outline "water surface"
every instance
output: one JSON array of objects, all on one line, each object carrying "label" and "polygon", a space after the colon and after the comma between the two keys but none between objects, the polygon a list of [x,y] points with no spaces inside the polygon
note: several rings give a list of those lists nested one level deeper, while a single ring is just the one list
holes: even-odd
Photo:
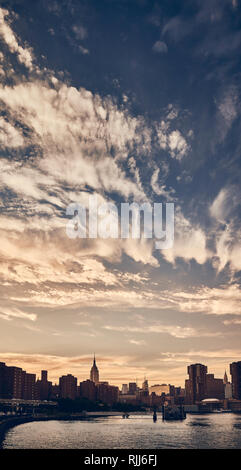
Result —
[{"label": "water surface", "polygon": [[12,448],[25,449],[93,449],[110,448],[157,449],[184,448],[205,449],[212,448],[216,449],[235,448],[241,448],[241,415],[219,413],[221,414],[195,415],[187,415],[187,419],[181,422],[162,422],[161,415],[158,415],[158,421],[154,423],[151,415],[130,415],[129,419],[123,419],[119,416],[92,418],[80,421],[58,421],[34,422],[23,424],[9,430],[3,443],[3,448],[8,449]]}]

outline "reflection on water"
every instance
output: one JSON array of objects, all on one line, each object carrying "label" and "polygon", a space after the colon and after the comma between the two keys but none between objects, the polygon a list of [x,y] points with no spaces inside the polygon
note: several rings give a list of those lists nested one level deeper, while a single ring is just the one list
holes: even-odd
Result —
[{"label": "reflection on water", "polygon": [[7,434],[2,447],[7,448],[32,448],[36,449],[45,448],[99,449],[104,448],[137,448],[141,449],[170,448],[241,448],[241,416],[230,413],[225,414],[211,414],[203,416],[195,415],[187,415],[187,420],[172,422],[162,422],[161,415],[157,415],[158,420],[154,424],[152,415],[130,415],[129,419],[123,419],[119,416],[94,418],[80,421],[58,421],[36,422],[23,424],[12,429]]},{"label": "reflection on water", "polygon": [[192,426],[209,426],[210,424],[209,423],[205,423],[199,422],[201,423],[195,422],[189,424]]}]

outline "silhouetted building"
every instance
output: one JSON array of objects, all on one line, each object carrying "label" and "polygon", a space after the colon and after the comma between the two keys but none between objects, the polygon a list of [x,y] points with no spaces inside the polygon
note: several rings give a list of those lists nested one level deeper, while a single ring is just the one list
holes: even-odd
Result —
[{"label": "silhouetted building", "polygon": [[222,400],[225,398],[225,388],[224,384],[223,379],[219,379],[214,377],[214,374],[207,374],[206,377],[206,398],[209,399],[213,398],[217,399]]},{"label": "silhouetted building", "polygon": [[160,397],[160,395],[156,395],[155,392],[153,392],[150,394],[150,398],[149,400],[150,406],[159,408],[164,404],[165,400],[165,396],[163,393]]},{"label": "silhouetted building", "polygon": [[46,370],[42,370],[41,373],[41,378],[42,382],[47,382],[48,378],[48,371]]},{"label": "silhouetted building", "polygon": [[52,385],[51,390],[51,399],[54,399],[52,400],[59,398],[60,396],[60,392],[59,385],[55,384],[56,385]]},{"label": "silhouetted building", "polygon": [[21,368],[17,367],[10,367],[6,366],[5,375],[5,388],[6,398],[17,398],[21,399],[22,398],[23,386],[23,372]]},{"label": "silhouetted building", "polygon": [[145,377],[142,385],[142,389],[138,390],[137,393],[137,397],[140,403],[144,404],[147,406],[149,406],[150,402],[149,393],[148,381]]},{"label": "silhouetted building", "polygon": [[40,400],[49,400],[51,396],[52,392],[52,382],[48,381],[48,373],[46,370],[42,370],[41,373],[41,380],[37,380],[35,388],[36,390],[36,398]]},{"label": "silhouetted building", "polygon": [[36,376],[35,374],[31,374],[24,371],[22,371],[22,398],[25,400],[34,400],[36,397],[36,391],[35,387],[36,383]]},{"label": "silhouetted building", "polygon": [[106,404],[112,405],[112,404],[117,402],[119,397],[119,391],[118,387],[109,385],[108,383],[101,382],[96,385],[97,389],[97,399],[102,402]]},{"label": "silhouetted building", "polygon": [[60,398],[69,398],[73,400],[77,397],[77,378],[76,378],[70,374],[68,374],[68,375],[60,377],[59,380],[59,386]]},{"label": "silhouetted building", "polygon": [[185,385],[186,403],[189,404],[194,404],[206,398],[206,384],[207,366],[200,364],[194,364],[189,366],[187,370],[189,375],[189,379],[185,381]]},{"label": "silhouetted building", "polygon": [[137,398],[136,394],[119,394],[119,396],[118,401],[122,403],[128,404],[137,405]]},{"label": "silhouetted building", "polygon": [[133,382],[129,383],[129,394],[132,395],[132,394],[135,395],[137,391],[137,386],[136,382],[131,383]]},{"label": "silhouetted building", "polygon": [[174,404],[179,405],[184,405],[185,395],[185,389],[181,387],[174,387]]},{"label": "silhouetted building", "polygon": [[79,393],[80,397],[82,397],[86,398],[91,401],[96,401],[97,395],[97,390],[94,382],[90,380],[85,380],[87,381],[80,382],[79,387]]},{"label": "silhouetted building", "polygon": [[227,383],[224,385],[225,389],[225,399],[231,399],[232,397],[232,384],[228,382],[229,383]]},{"label": "silhouetted building", "polygon": [[226,384],[228,383],[228,377],[225,369],[224,380],[223,378],[223,383]]},{"label": "silhouetted building", "polygon": [[4,363],[0,363],[0,397],[2,398],[31,400],[35,399],[35,384],[36,378],[35,374],[30,374],[22,370],[21,368],[13,366],[8,366]]},{"label": "silhouetted building", "polygon": [[121,393],[124,394],[128,394],[129,390],[128,389],[128,385],[126,384],[122,384],[122,389]]},{"label": "silhouetted building", "polygon": [[5,380],[6,374],[6,364],[2,362],[0,362],[0,398],[5,398],[6,396],[6,378]]},{"label": "silhouetted building", "polygon": [[139,391],[138,389],[136,396],[137,394],[137,399],[140,404],[144,404],[144,405],[148,406],[150,405],[150,401],[149,390],[145,390],[141,389]]},{"label": "silhouetted building", "polygon": [[241,400],[241,361],[237,361],[239,362],[234,362],[231,364],[230,365],[230,371],[232,378],[232,390],[233,398],[239,400]]},{"label": "silhouetted building", "polygon": [[175,394],[175,387],[169,384],[164,384],[158,385],[160,384],[156,384],[154,385],[149,387],[149,392],[150,394],[154,392],[156,395],[161,396],[163,393],[167,395],[171,395],[174,396]]},{"label": "silhouetted building", "polygon": [[100,383],[99,382],[99,373],[98,369],[96,365],[95,354],[94,356],[93,363],[90,373],[90,380],[96,384]]},{"label": "silhouetted building", "polygon": [[148,384],[148,380],[145,378],[142,385],[142,390],[148,392],[149,390]]}]

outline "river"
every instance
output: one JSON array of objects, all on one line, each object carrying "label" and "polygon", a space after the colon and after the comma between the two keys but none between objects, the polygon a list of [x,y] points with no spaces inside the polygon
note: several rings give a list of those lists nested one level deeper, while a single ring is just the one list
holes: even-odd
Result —
[{"label": "river", "polygon": [[241,415],[230,413],[214,413],[205,415],[187,415],[187,420],[172,422],[163,422],[160,414],[155,424],[151,415],[130,415],[129,419],[124,419],[120,416],[97,417],[79,421],[58,421],[32,422],[23,424],[9,430],[6,435],[2,448],[9,449],[98,449],[105,448],[109,449],[122,448],[145,449],[181,449],[185,448],[204,449],[234,449],[241,448]]}]

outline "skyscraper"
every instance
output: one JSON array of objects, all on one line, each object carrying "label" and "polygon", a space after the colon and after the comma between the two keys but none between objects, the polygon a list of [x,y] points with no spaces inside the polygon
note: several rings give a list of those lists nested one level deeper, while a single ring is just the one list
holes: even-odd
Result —
[{"label": "skyscraper", "polygon": [[42,370],[41,373],[41,379],[43,382],[47,382],[48,371],[46,370]]},{"label": "skyscraper", "polygon": [[99,382],[99,372],[97,366],[96,367],[95,354],[94,356],[93,363],[90,373],[90,380],[96,384],[100,383]]},{"label": "skyscraper", "polygon": [[142,390],[144,391],[148,391],[149,389],[148,385],[148,381],[145,377],[142,385]]},{"label": "skyscraper", "polygon": [[52,390],[52,382],[49,382],[48,379],[48,373],[46,370],[42,370],[41,373],[41,380],[37,380],[36,385],[36,397],[40,400],[47,400],[50,398]]},{"label": "skyscraper", "polygon": [[36,388],[35,390],[36,382],[36,375],[34,374],[26,373],[24,370],[22,373],[22,398],[26,400],[34,400],[36,397]]},{"label": "skyscraper", "polygon": [[232,385],[228,380],[228,378],[226,370],[225,369],[224,380],[223,378],[224,387],[225,399],[231,399],[233,395],[232,392]]},{"label": "skyscraper", "polygon": [[232,384],[233,398],[238,399],[236,400],[241,400],[241,361],[237,362],[233,362],[231,365],[230,363],[230,371],[232,378]]},{"label": "skyscraper", "polygon": [[122,384],[122,392],[120,393],[124,394],[128,394],[128,385],[126,384]]},{"label": "skyscraper", "polygon": [[188,404],[194,404],[202,400],[206,397],[207,383],[207,366],[200,364],[193,364],[189,366],[187,370],[189,375],[189,379],[185,381],[186,396],[186,400]]},{"label": "skyscraper", "polygon": [[226,385],[228,382],[228,377],[226,371],[225,369],[225,371],[223,383]]},{"label": "skyscraper", "polygon": [[135,395],[137,391],[137,386],[136,382],[130,382],[129,385],[129,394],[131,394]]},{"label": "skyscraper", "polygon": [[22,369],[18,367],[10,366],[11,367],[7,367],[6,379],[6,383],[7,397],[10,398],[22,398],[23,382],[23,371]]}]

